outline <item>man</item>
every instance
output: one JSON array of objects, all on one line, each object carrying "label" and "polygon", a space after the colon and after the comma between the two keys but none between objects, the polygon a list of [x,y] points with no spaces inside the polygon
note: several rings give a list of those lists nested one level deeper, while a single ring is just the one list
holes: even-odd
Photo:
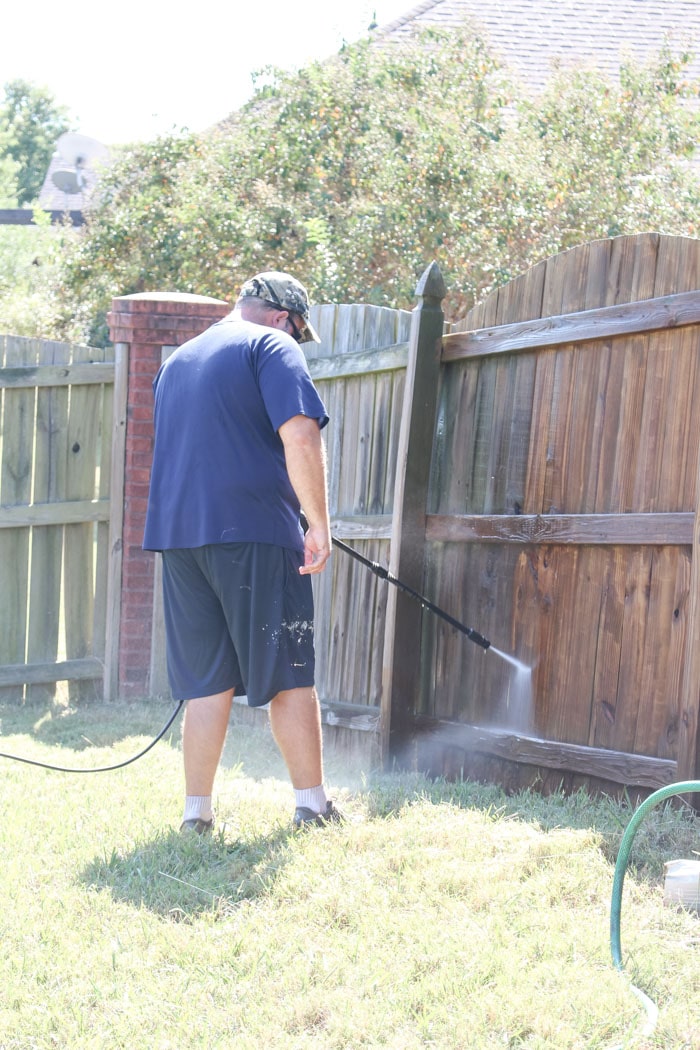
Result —
[{"label": "man", "polygon": [[[298,343],[319,339],[309,320],[309,300],[304,286],[289,274],[269,270],[244,283],[233,313],[178,349],[162,366],[155,380],[155,443],[143,547],[163,552],[163,583],[168,672],[174,697],[187,701],[182,727],[186,798],[181,831],[208,832],[212,827],[212,787],[224,744],[234,691],[247,696],[249,706],[268,704],[272,733],[287,766],[296,797],[295,827],[343,820],[324,790],[320,714],[314,683],[313,608],[310,575],[323,571],[331,550],[324,447],[320,432],[329,420]],[[309,525],[305,535],[300,527],[300,506]]]}]

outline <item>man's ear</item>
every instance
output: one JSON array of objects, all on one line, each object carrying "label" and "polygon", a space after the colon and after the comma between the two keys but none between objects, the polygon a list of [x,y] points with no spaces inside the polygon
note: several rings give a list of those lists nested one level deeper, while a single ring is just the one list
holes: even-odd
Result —
[{"label": "man's ear", "polygon": [[270,309],[262,306],[256,299],[248,297],[240,301],[240,316],[244,320],[264,326],[284,330],[289,311],[281,309]]},{"label": "man's ear", "polygon": [[280,311],[269,312],[266,316],[265,321],[262,323],[279,330],[285,330],[287,321],[289,314],[288,310],[278,310]]}]

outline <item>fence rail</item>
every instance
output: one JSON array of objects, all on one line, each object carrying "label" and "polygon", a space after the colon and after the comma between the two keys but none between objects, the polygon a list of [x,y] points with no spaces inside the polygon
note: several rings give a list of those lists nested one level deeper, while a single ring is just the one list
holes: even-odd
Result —
[{"label": "fence rail", "polygon": [[510,354],[524,351],[651,332],[700,323],[700,307],[696,290],[617,306],[600,307],[534,321],[516,322],[485,329],[447,334],[443,341],[442,360],[446,362],[472,357],[481,357],[491,354]]}]

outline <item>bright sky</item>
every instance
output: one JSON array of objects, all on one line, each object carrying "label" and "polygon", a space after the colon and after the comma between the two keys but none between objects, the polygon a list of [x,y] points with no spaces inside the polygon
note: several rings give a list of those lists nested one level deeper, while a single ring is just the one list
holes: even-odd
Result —
[{"label": "bright sky", "polygon": [[381,26],[410,11],[418,0],[213,0],[126,0],[104,5],[94,0],[35,0],[31,4],[7,3],[0,19],[0,86],[20,77],[50,89],[58,103],[67,106],[79,132],[111,145],[128,141],[145,140],[185,127],[198,132],[229,115],[252,95],[251,72],[270,64],[293,69],[314,58],[322,59],[338,51],[344,40],[351,42],[364,36],[374,15]]}]

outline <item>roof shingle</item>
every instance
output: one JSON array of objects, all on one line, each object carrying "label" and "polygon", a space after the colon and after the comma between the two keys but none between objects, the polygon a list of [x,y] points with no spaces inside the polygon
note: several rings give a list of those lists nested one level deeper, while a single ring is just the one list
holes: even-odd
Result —
[{"label": "roof shingle", "polygon": [[[432,26],[445,28],[456,27],[468,19],[487,36],[495,53],[532,95],[542,91],[555,65],[569,66],[574,64],[591,66],[610,76],[616,76],[621,62],[628,56],[641,62],[657,54],[667,38],[675,50],[685,47],[700,51],[700,0],[537,0],[424,0],[401,17],[377,29],[375,35],[399,41],[417,28]],[[700,54],[696,53],[687,70],[688,79],[700,79]]]}]

